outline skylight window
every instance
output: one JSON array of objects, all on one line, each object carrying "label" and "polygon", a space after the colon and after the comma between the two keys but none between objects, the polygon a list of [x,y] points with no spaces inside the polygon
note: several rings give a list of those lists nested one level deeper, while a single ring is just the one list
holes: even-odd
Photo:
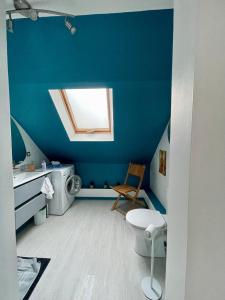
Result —
[{"label": "skylight window", "polygon": [[71,120],[75,133],[111,133],[110,110],[109,91],[105,88],[99,88],[97,89],[69,89],[61,90],[61,95]]},{"label": "skylight window", "polygon": [[113,141],[113,122],[112,99],[112,89],[106,88],[77,88],[75,89],[51,90],[49,91],[56,108],[66,131],[71,141]]}]

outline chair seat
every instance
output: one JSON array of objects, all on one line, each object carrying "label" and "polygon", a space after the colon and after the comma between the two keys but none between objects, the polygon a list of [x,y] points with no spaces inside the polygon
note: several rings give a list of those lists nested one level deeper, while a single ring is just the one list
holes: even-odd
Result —
[{"label": "chair seat", "polygon": [[[119,194],[112,206],[111,210],[115,210],[116,209],[123,214],[127,211],[131,209],[131,205],[130,204],[128,208],[122,210],[122,206],[118,207],[119,199],[120,201],[121,196],[128,200],[132,202],[132,204],[136,204],[143,207],[143,203],[140,203],[142,202],[138,200],[138,195],[140,190],[144,175],[145,167],[145,165],[135,164],[129,163],[129,165],[127,173],[124,184],[120,185],[112,186],[109,187],[111,188]],[[128,179],[129,176],[134,176],[138,178],[139,182],[137,186],[133,186],[126,184],[129,182]]]},{"label": "chair seat", "polygon": [[123,195],[126,195],[131,192],[135,192],[135,193],[137,192],[137,188],[134,187],[126,184],[122,184],[124,185],[119,185],[112,187],[111,188],[117,192]]}]

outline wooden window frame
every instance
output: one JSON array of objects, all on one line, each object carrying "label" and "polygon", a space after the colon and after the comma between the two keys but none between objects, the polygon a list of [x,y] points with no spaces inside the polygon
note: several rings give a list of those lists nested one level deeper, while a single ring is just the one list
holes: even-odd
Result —
[{"label": "wooden window frame", "polygon": [[66,90],[64,89],[59,90],[62,100],[69,118],[73,128],[75,134],[93,134],[97,133],[102,134],[106,134],[104,133],[110,134],[112,133],[111,122],[111,108],[110,93],[110,89],[108,88],[106,88],[107,97],[107,101],[108,117],[109,128],[90,128],[92,129],[84,128],[78,128],[72,108],[68,99],[68,97],[66,93]]}]

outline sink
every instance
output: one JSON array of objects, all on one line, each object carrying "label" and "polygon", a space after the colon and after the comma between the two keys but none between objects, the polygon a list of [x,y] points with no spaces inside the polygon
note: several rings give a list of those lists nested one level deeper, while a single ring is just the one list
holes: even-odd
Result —
[{"label": "sink", "polygon": [[22,179],[27,177],[27,175],[28,177],[27,172],[22,172],[20,173],[14,174],[13,177],[15,179]]},{"label": "sink", "polygon": [[13,183],[14,185],[21,184],[19,183],[25,179],[28,179],[34,176],[38,173],[38,171],[30,172],[23,172],[15,171],[17,172],[13,172]]}]

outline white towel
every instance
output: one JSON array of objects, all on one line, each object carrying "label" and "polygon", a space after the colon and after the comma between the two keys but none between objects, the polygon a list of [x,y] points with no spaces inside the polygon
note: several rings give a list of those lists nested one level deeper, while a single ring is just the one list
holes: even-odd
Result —
[{"label": "white towel", "polygon": [[41,192],[46,195],[46,198],[49,199],[53,199],[54,190],[50,180],[48,177],[45,177],[44,181],[41,188]]}]

